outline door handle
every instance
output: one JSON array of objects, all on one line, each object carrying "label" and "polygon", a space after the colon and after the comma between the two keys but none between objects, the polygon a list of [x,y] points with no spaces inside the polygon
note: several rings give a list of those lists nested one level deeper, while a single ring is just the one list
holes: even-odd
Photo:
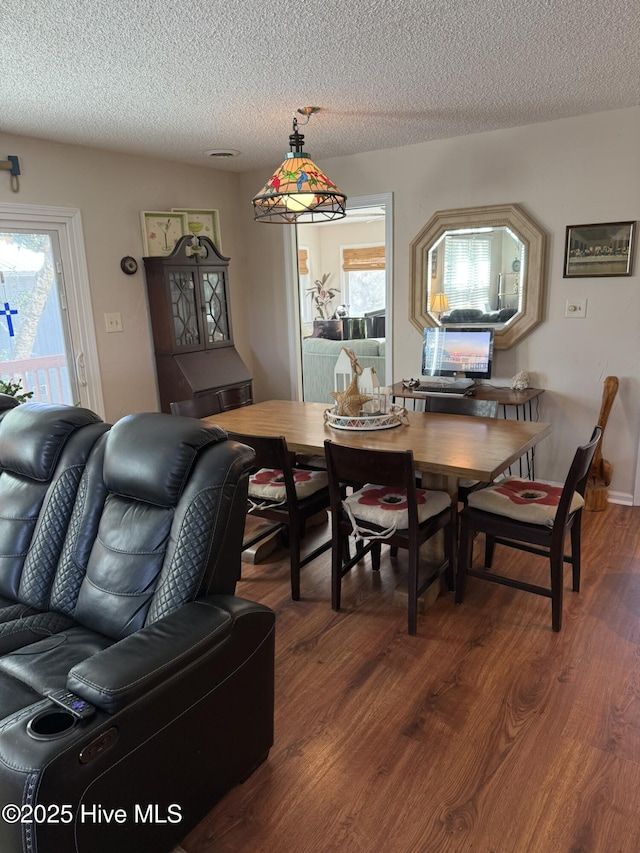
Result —
[{"label": "door handle", "polygon": [[76,372],[77,378],[79,384],[86,387],[87,385],[85,366],[84,359],[84,355],[83,351],[79,351],[75,358]]}]

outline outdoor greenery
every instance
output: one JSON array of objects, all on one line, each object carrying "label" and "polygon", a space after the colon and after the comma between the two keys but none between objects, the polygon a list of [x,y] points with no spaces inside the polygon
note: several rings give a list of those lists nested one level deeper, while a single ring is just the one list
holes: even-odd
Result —
[{"label": "outdoor greenery", "polygon": [[16,398],[21,404],[33,397],[33,391],[31,391],[20,393],[22,386],[20,381],[15,382],[11,380],[7,381],[0,379],[0,392]]}]

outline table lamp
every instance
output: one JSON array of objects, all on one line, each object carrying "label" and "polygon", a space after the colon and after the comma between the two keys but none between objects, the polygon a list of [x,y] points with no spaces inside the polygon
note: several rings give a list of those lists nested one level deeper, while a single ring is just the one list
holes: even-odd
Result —
[{"label": "table lamp", "polygon": [[441,292],[437,292],[432,294],[430,302],[430,311],[437,316],[439,321],[442,313],[449,310],[449,306],[448,299],[445,293]]}]

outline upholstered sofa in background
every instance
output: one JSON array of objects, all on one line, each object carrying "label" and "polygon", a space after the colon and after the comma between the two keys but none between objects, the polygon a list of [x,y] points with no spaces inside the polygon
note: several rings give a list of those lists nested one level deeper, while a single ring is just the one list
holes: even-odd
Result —
[{"label": "upholstered sofa in background", "polygon": [[453,309],[451,312],[441,315],[440,321],[441,325],[467,323],[473,324],[484,323],[505,323],[517,313],[518,308],[505,308],[498,311],[488,312],[484,312],[478,309]]},{"label": "upholstered sofa in background", "polygon": [[349,340],[330,340],[319,338],[308,338],[302,341],[302,360],[304,401],[311,402],[333,403],[330,393],[334,388],[334,369],[342,348],[354,350],[361,367],[375,367],[381,386],[385,385],[385,341],[373,338]]}]

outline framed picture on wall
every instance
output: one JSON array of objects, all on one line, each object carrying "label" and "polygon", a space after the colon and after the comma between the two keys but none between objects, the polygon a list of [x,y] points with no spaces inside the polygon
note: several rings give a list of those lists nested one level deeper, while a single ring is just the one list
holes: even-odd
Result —
[{"label": "framed picture on wall", "polygon": [[568,226],[566,230],[565,254],[563,278],[582,277],[631,276],[635,226],[636,222],[616,222],[611,223]]},{"label": "framed picture on wall", "polygon": [[197,237],[205,236],[211,240],[219,252],[221,252],[221,247],[219,221],[218,210],[188,209],[179,209],[173,208],[174,212],[181,212],[185,214],[187,219],[187,231],[184,233],[190,233]]},{"label": "framed picture on wall", "polygon": [[145,256],[166,256],[170,254],[181,237],[188,233],[186,214],[173,211],[141,211],[141,217],[143,240],[143,250]]}]

